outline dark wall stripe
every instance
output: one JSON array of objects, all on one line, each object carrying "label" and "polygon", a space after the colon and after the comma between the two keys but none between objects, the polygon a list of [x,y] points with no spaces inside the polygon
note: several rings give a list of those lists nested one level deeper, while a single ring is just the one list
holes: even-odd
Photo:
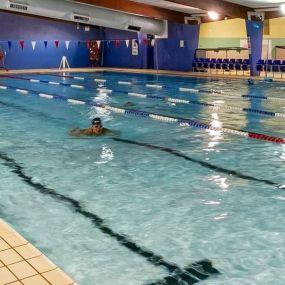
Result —
[{"label": "dark wall stripe", "polygon": [[209,277],[212,273],[216,274],[220,273],[216,269],[212,267],[212,263],[208,260],[204,260],[193,264],[183,270],[179,268],[176,264],[168,262],[161,256],[147,249],[143,248],[124,235],[115,232],[105,224],[104,220],[97,215],[88,211],[84,210],[80,202],[74,199],[59,193],[54,190],[43,185],[32,181],[32,177],[28,176],[24,173],[23,167],[12,158],[11,158],[6,154],[0,151],[0,159],[3,160],[4,164],[10,168],[12,172],[16,174],[20,178],[28,185],[42,194],[47,195],[60,202],[62,202],[71,208],[75,212],[89,219],[95,227],[105,234],[114,239],[120,244],[136,254],[139,255],[155,266],[160,266],[165,268],[172,276],[178,276],[176,282],[170,284],[179,284],[179,278],[183,278],[181,276],[187,275],[187,284],[191,285]]}]

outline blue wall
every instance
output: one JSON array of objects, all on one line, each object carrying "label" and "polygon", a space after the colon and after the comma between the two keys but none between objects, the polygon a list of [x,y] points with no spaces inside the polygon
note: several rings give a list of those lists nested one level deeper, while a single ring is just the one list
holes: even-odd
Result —
[{"label": "blue wall", "polygon": [[[156,39],[157,59],[154,60],[155,66],[159,69],[171,70],[188,71],[192,70],[192,62],[194,58],[195,51],[198,47],[199,35],[199,25],[189,25],[174,23],[169,22],[168,27],[168,39]],[[184,40],[184,47],[180,47],[180,40]]]},{"label": "blue wall", "polygon": [[[113,29],[105,28],[103,36],[104,44],[103,53],[104,57],[103,64],[104,67],[115,67],[138,68],[147,68],[147,56],[146,54],[147,48],[143,40],[146,36],[145,34],[133,32],[123,31]],[[136,40],[139,46],[139,55],[132,55],[132,40]],[[125,41],[125,40],[130,40],[128,48]],[[119,41],[117,46],[115,40]]]},{"label": "blue wall", "polygon": [[[105,67],[148,68],[156,68],[156,64],[159,69],[176,70],[191,70],[191,65],[194,55],[195,50],[198,46],[199,26],[186,25],[173,23],[169,23],[168,39],[156,39],[154,49],[150,44],[146,44],[147,35],[142,33],[130,32],[107,28],[90,27],[90,31],[85,32],[83,24],[78,31],[77,24],[60,21],[10,13],[0,11],[0,47],[6,51],[6,68],[11,69],[48,68],[58,68],[61,60],[62,56],[66,56],[71,67],[90,67],[89,51],[86,45],[86,40],[102,40],[100,49],[101,49],[102,58],[100,64]],[[137,40],[139,53],[138,55],[132,55],[132,39]],[[37,41],[35,50],[32,49],[31,41]],[[24,48],[20,48],[19,40],[25,41]],[[180,40],[184,40],[185,47],[180,47]],[[54,40],[59,40],[59,48],[55,46]],[[65,41],[70,41],[69,49],[66,48]],[[128,48],[125,41],[126,39],[130,40]],[[9,48],[8,41],[12,43],[11,48]],[[46,48],[44,44],[46,40],[48,44]]]},{"label": "blue wall", "polygon": [[[91,39],[95,39],[100,37],[100,30],[90,26],[90,32],[85,32],[82,25],[78,31],[75,23],[71,23],[37,18],[29,16],[19,15],[3,12],[0,11],[0,47],[6,51],[6,65],[8,69],[37,68],[58,68],[63,55],[67,56],[69,62],[71,67],[89,67],[89,52],[84,41]],[[65,46],[65,39],[71,42],[68,51]],[[38,41],[34,51],[32,48],[31,41]],[[19,40],[24,40],[25,44],[22,50],[19,44]],[[59,47],[55,48],[54,40],[59,40]],[[9,50],[8,41],[13,43]],[[49,41],[46,48],[44,44],[44,41]],[[78,41],[82,42],[78,46]]]}]

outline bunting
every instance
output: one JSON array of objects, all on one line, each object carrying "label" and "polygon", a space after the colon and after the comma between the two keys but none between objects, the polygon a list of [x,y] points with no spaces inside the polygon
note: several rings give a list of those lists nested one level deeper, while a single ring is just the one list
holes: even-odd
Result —
[{"label": "bunting", "polygon": [[53,42],[55,43],[55,47],[58,48],[59,46],[59,42],[60,41],[56,40]]},{"label": "bunting", "polygon": [[36,46],[36,41],[33,41],[31,42],[32,48],[34,51]]},{"label": "bunting", "polygon": [[90,40],[88,40],[87,39],[86,44],[87,49],[90,49]]},{"label": "bunting", "polygon": [[95,41],[97,42],[98,49],[100,49],[101,41],[99,40]]},{"label": "bunting", "polygon": [[70,41],[65,41],[65,45],[67,50],[69,49]]},{"label": "bunting", "polygon": [[24,40],[20,40],[19,43],[22,50],[24,47],[24,42],[25,44]]},{"label": "bunting", "polygon": [[10,41],[8,41],[8,46],[10,50],[12,46],[12,42]]},{"label": "bunting", "polygon": [[128,49],[129,47],[130,40],[125,40],[126,46]]},{"label": "bunting", "polygon": [[120,40],[115,40],[115,47],[118,48],[120,47]]},{"label": "bunting", "polygon": [[46,49],[47,48],[48,42],[49,41],[44,41],[44,45]]}]

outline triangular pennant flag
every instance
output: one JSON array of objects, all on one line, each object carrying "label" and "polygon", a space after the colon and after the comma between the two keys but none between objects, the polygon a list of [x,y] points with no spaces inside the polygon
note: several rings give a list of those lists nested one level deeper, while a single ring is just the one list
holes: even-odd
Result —
[{"label": "triangular pennant flag", "polygon": [[23,50],[24,46],[24,40],[20,40],[22,41],[19,41],[20,46]]},{"label": "triangular pennant flag", "polygon": [[115,40],[115,47],[118,48],[120,47],[120,41],[119,40]]},{"label": "triangular pennant flag", "polygon": [[180,47],[183,48],[185,46],[184,41],[185,40],[180,40]]},{"label": "triangular pennant flag", "polygon": [[44,45],[46,49],[47,48],[48,42],[49,41],[44,41]]},{"label": "triangular pennant flag", "polygon": [[65,41],[65,44],[67,51],[69,48],[70,41]]},{"label": "triangular pennant flag", "polygon": [[130,40],[125,40],[125,42],[128,49],[130,41]]},{"label": "triangular pennant flag", "polygon": [[59,44],[59,42],[60,41],[56,40],[53,42],[55,43],[55,47],[58,48]]},{"label": "triangular pennant flag", "polygon": [[86,44],[87,49],[90,49],[90,40],[88,40],[87,39]]},{"label": "triangular pennant flag", "polygon": [[12,42],[10,41],[8,41],[8,46],[10,50],[12,46]]},{"label": "triangular pennant flag", "polygon": [[97,42],[98,49],[100,49],[100,47],[101,41],[99,40],[95,41]]},{"label": "triangular pennant flag", "polygon": [[154,46],[155,44],[155,39],[152,39],[151,42],[151,46]]},{"label": "triangular pennant flag", "polygon": [[78,46],[80,46],[81,42],[79,40],[78,42]]},{"label": "triangular pennant flag", "polygon": [[36,42],[37,41],[33,41],[31,42],[32,46],[32,49],[35,50]]},{"label": "triangular pennant flag", "polygon": [[143,39],[143,40],[146,46],[148,43],[148,39],[144,38],[146,39]]}]

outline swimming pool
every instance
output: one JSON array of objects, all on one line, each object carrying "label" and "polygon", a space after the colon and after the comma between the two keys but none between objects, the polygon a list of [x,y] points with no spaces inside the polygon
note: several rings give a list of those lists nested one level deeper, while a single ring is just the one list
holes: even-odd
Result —
[{"label": "swimming pool", "polygon": [[[0,156],[1,184],[0,216],[12,224],[16,229],[77,281],[81,285],[98,284],[107,285],[144,284],[186,284],[182,280],[172,283],[167,279],[173,272],[205,259],[213,261],[213,267],[222,274],[214,274],[196,284],[267,284],[284,285],[285,277],[281,273],[285,260],[283,215],[285,198],[284,189],[284,171],[285,145],[252,139],[240,135],[224,133],[218,130],[204,130],[202,122],[218,128],[239,129],[284,138],[284,119],[247,110],[264,110],[280,113],[284,112],[283,83],[258,82],[250,87],[246,81],[189,78],[122,73],[100,72],[72,74],[68,76],[82,77],[86,80],[43,74],[17,75],[13,78],[0,78],[1,84],[10,88],[0,90],[1,126]],[[32,95],[38,92],[119,107],[146,111],[150,113],[182,118],[190,118],[198,122],[194,129],[183,124],[159,122],[133,113],[127,116],[87,105],[69,105],[63,100],[49,100]],[[69,136],[68,131],[74,127],[88,127],[91,118],[98,115],[102,118],[106,127],[119,132],[119,137],[109,136],[77,139]],[[141,98],[128,96],[129,92],[161,97],[191,100],[195,102],[232,106],[247,109],[221,108],[217,109],[201,104],[176,104],[155,98]],[[180,87],[201,90],[223,90],[223,95],[204,92],[179,92]],[[269,99],[247,98],[241,95],[270,97]],[[113,93],[97,89],[101,83]],[[81,85],[86,88],[70,88],[70,84]],[[30,91],[26,95],[15,89]],[[60,82],[66,85],[56,85],[48,82]],[[122,107],[129,101],[133,106]],[[118,80],[132,84],[118,84]],[[145,84],[159,85],[149,87]]]}]

